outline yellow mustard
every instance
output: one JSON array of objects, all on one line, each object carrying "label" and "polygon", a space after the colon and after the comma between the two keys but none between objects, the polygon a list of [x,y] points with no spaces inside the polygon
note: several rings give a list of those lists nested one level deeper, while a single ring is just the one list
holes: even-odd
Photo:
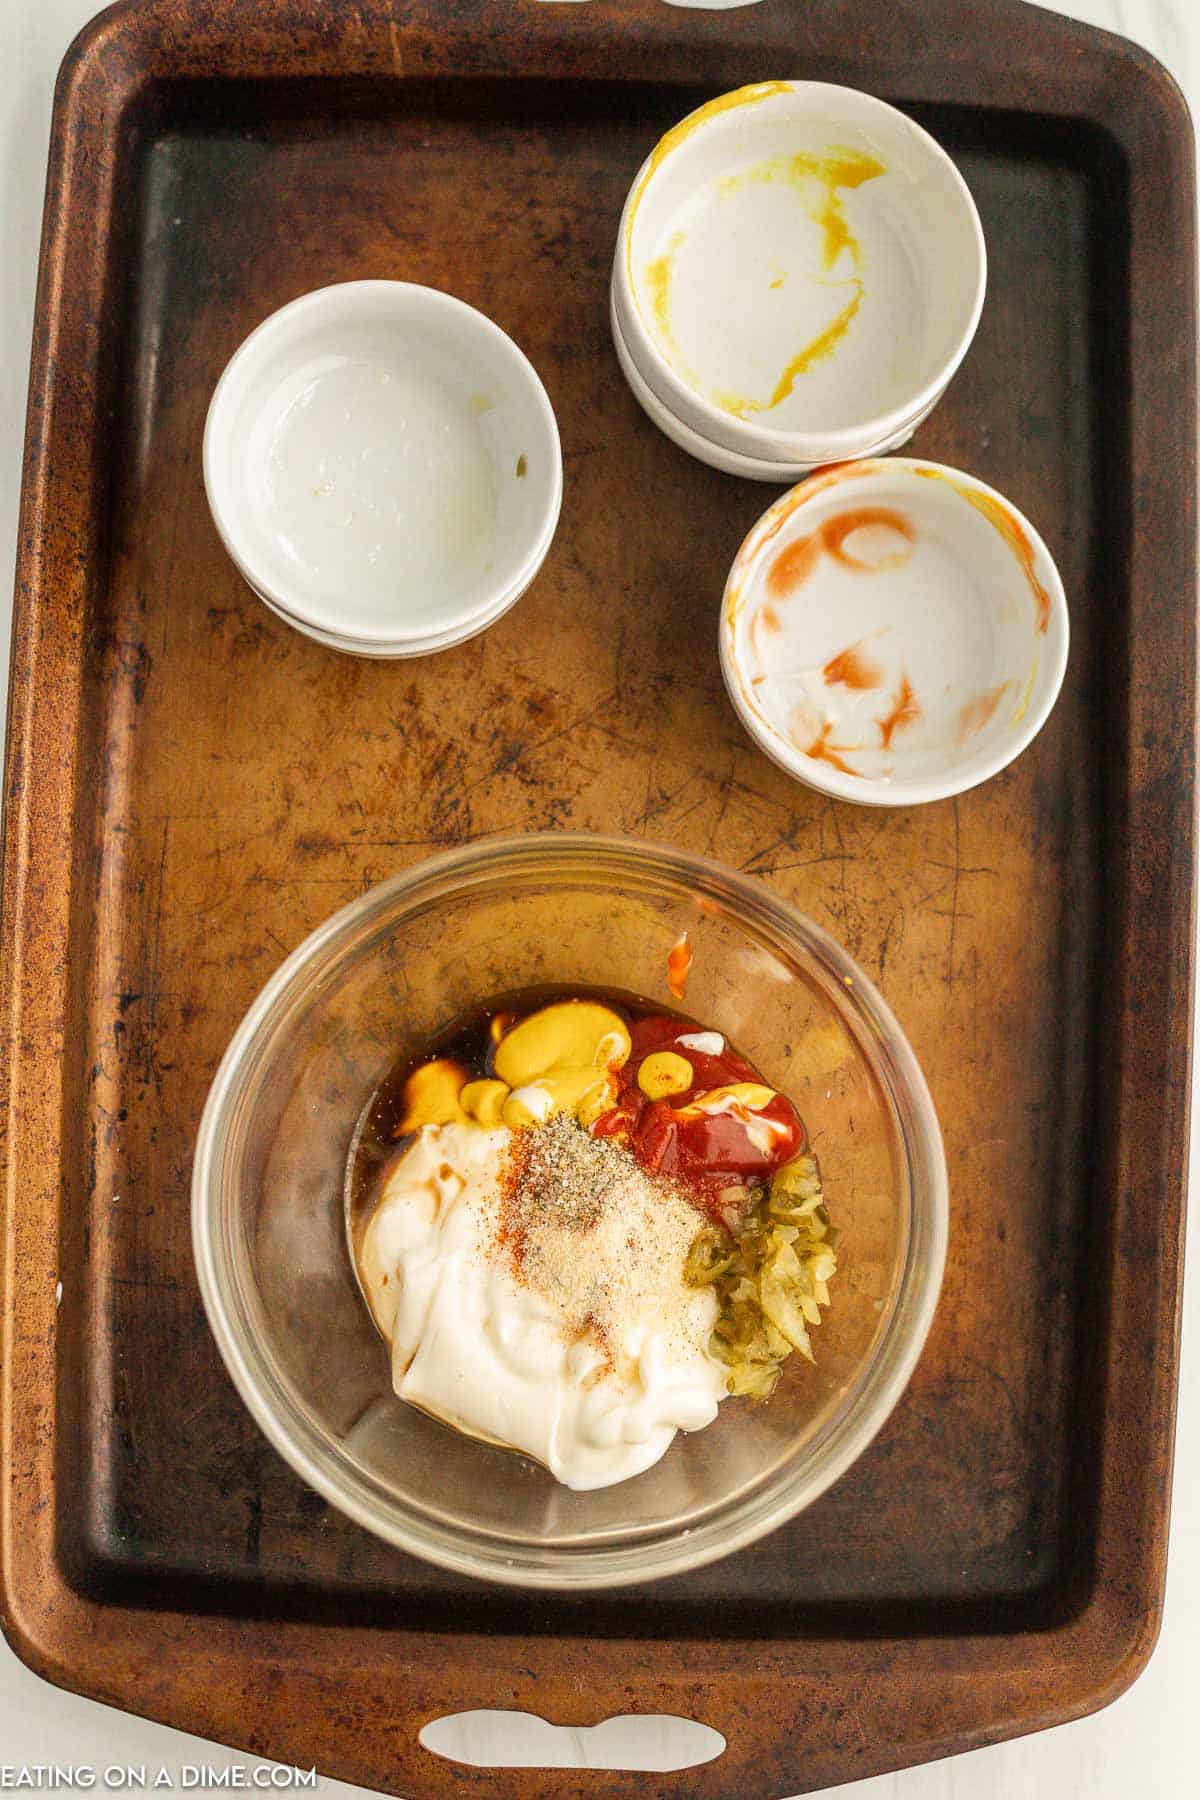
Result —
[{"label": "yellow mustard", "polygon": [[693,1085],[694,1073],[691,1064],[682,1056],[672,1051],[660,1051],[647,1056],[639,1066],[637,1074],[638,1086],[647,1097],[654,1100],[684,1093]]}]

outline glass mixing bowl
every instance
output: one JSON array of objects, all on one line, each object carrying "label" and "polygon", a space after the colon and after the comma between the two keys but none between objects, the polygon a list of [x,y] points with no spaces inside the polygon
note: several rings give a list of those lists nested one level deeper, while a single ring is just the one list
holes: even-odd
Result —
[{"label": "glass mixing bowl", "polygon": [[[315,931],[284,963],[249,1010],[220,1065],[201,1121],[193,1174],[193,1244],[205,1307],[231,1376],[263,1432],[306,1482],[358,1523],[409,1553],[476,1577],[534,1588],[586,1589],[659,1578],[724,1556],[778,1526],[815,1500],[861,1453],[894,1407],[920,1353],[937,1302],[947,1239],[947,1182],[940,1133],[926,1085],[907,1042],[871,983],[832,940],[757,882],[659,844],[550,833],[479,842],[426,862],[368,892]],[[492,995],[528,986],[589,984],[638,994],[667,1007],[666,954],[684,930],[694,951],[684,1010],[728,1037],[801,1111],[820,1159],[828,1207],[839,1232],[839,1269],[815,1343],[816,1366],[792,1356],[770,1401],[727,1400],[711,1427],[676,1439],[658,1466],[613,1488],[573,1493],[525,1457],[466,1438],[394,1398],[387,1351],[362,1302],[345,1240],[344,1179],[352,1138],[366,1103],[395,1060]]]}]

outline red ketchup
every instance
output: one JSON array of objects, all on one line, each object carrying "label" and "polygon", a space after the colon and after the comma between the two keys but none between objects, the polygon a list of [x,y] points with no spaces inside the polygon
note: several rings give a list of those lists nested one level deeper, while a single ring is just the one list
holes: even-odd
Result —
[{"label": "red ketchup", "polygon": [[[650,1171],[678,1179],[693,1189],[702,1203],[716,1211],[720,1190],[768,1177],[802,1150],[806,1141],[803,1123],[791,1102],[779,1094],[762,1110],[706,1113],[688,1112],[692,1102],[707,1092],[740,1083],[766,1085],[755,1069],[727,1048],[714,1055],[690,1047],[680,1039],[699,1035],[704,1028],[675,1018],[650,1015],[630,1024],[631,1054],[617,1074],[619,1093],[615,1106],[594,1121],[593,1135],[625,1137],[635,1157]],[[668,1099],[650,1100],[638,1086],[638,1070],[647,1056],[667,1050],[685,1059],[694,1073],[691,1088]],[[778,1129],[763,1133],[763,1121]]]}]

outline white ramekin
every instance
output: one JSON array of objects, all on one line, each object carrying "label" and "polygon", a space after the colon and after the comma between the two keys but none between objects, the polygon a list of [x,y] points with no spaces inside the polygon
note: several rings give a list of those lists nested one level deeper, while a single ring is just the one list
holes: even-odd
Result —
[{"label": "white ramekin", "polygon": [[337,285],[305,294],[266,319],[236,351],[213,393],[204,434],[204,478],[210,509],[225,547],[249,586],[286,622],[330,647],[376,658],[422,655],[474,636],[514,604],[535,577],[553,539],[562,496],[562,461],[556,421],[544,388],[528,359],[497,325],[454,296],[409,283],[371,280]]},{"label": "white ramekin", "polygon": [[767,81],[713,99],[663,136],[632,184],[621,219],[611,284],[613,310],[621,336],[644,383],[675,418],[716,448],[796,467],[873,454],[905,438],[939,398],[965,354],[978,323],[986,282],[986,254],[978,214],[961,174],[930,135],[894,107],[856,90],[815,82]]},{"label": "white ramekin", "polygon": [[720,656],[727,689],[741,721],[767,755],[797,780],[842,800],[877,806],[920,804],[963,792],[1002,770],[1034,739],[1055,704],[1065,672],[1070,634],[1062,582],[1047,547],[1027,520],[999,494],[968,474],[917,459],[892,458],[844,464],[811,477],[778,500],[751,529],[729,573],[720,616]]}]

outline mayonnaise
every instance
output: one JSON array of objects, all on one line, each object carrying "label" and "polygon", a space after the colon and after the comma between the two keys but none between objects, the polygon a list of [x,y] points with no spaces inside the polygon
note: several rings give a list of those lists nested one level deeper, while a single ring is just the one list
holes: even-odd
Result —
[{"label": "mayonnaise", "polygon": [[[503,1241],[504,1184],[513,1132],[448,1122],[422,1127],[391,1168],[361,1244],[360,1275],[376,1321],[390,1341],[396,1394],[465,1432],[523,1452],[539,1460],[566,1486],[583,1490],[618,1483],[649,1468],[666,1452],[677,1430],[693,1431],[711,1423],[726,1389],[724,1369],[706,1350],[718,1308],[711,1289],[692,1289],[683,1282],[683,1262],[701,1218],[620,1151],[621,1200],[567,1245],[549,1243],[523,1270]],[[593,1291],[606,1295],[602,1331],[581,1326],[581,1311]]]}]

